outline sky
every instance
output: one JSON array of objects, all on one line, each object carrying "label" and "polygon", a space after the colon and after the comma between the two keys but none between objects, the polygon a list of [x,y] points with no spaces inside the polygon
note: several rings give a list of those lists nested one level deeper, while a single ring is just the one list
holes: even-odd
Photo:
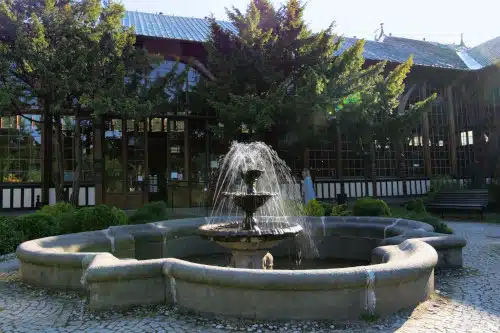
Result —
[{"label": "sky", "polygon": [[[383,22],[386,34],[392,33],[393,36],[421,39],[444,43],[460,43],[460,34],[464,32],[464,40],[467,46],[473,47],[490,39],[500,36],[500,25],[497,20],[500,10],[500,1],[496,0],[393,0],[308,0],[306,9],[305,18],[310,27],[314,32],[325,28],[332,22],[336,23],[335,32],[344,36],[373,39],[374,33]],[[250,0],[121,0],[127,10],[155,13],[161,12],[167,15],[198,17],[202,18],[211,14],[220,19],[226,19],[225,8],[234,6],[244,11]],[[287,0],[271,0],[274,4],[278,6]]]}]

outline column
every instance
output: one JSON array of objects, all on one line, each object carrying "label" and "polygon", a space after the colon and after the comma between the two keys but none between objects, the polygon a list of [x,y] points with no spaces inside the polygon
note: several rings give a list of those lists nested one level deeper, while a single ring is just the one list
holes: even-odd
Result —
[{"label": "column", "polygon": [[95,203],[96,205],[105,203],[105,191],[104,166],[103,137],[104,133],[103,128],[104,124],[101,116],[97,116],[93,122],[94,140],[94,172],[95,194]]},{"label": "column", "polygon": [[42,177],[41,182],[42,180],[41,202],[44,206],[49,204],[49,195],[50,189],[52,182],[52,153],[53,149],[52,140],[52,116],[48,116],[43,119],[41,135],[42,137],[41,149],[42,153],[42,163],[41,167]]},{"label": "column", "polygon": [[[428,177],[432,177],[431,157],[429,144],[430,140],[429,129],[428,115],[429,109],[433,106],[429,106],[422,114],[422,137],[423,145],[424,161],[424,165],[425,175]],[[426,100],[427,96],[427,84],[424,83],[421,88],[421,98]]]},{"label": "column", "polygon": [[451,86],[446,87],[446,94],[448,105],[448,116],[447,114],[448,119],[449,149],[449,155],[451,170],[452,174],[456,176],[458,174],[457,161],[457,138],[455,118],[455,113],[453,99],[453,91]]}]

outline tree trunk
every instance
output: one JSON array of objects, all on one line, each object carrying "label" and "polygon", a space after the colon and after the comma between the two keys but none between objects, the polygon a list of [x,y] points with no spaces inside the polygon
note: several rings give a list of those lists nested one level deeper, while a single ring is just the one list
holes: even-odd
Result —
[{"label": "tree trunk", "polygon": [[378,195],[377,190],[377,184],[376,169],[376,165],[375,142],[372,142],[370,152],[371,172],[371,177],[373,196],[376,199]]},{"label": "tree trunk", "polygon": [[78,202],[80,190],[81,177],[82,165],[82,156],[81,133],[81,126],[80,119],[76,117],[75,126],[75,143],[74,147],[75,157],[75,162],[76,164],[73,177],[72,189],[72,193],[70,198],[70,202],[74,207],[78,207]]},{"label": "tree trunk", "polygon": [[56,202],[64,201],[65,197],[64,192],[64,170],[63,153],[64,139],[62,129],[61,117],[58,115],[54,116],[55,134],[55,143],[56,147],[55,152],[56,152],[55,157],[56,164],[55,171],[55,175],[54,179],[56,196]]}]

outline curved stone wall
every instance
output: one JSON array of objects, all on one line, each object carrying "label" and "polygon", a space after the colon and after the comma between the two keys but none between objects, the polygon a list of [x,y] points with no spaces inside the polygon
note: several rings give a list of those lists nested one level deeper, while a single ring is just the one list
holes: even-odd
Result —
[{"label": "curved stone wall", "polygon": [[[370,266],[337,269],[280,271],[247,270],[201,265],[185,261],[179,258],[196,255],[226,253],[227,250],[194,234],[198,226],[207,222],[204,218],[165,221],[148,224],[112,227],[108,230],[50,237],[26,242],[17,247],[17,255],[21,263],[21,277],[27,283],[44,287],[81,290],[88,293],[90,306],[96,309],[141,304],[170,303],[191,311],[221,315],[266,319],[339,319],[356,318],[363,314],[385,314],[415,305],[426,299],[433,288],[434,265],[461,266],[461,250],[466,241],[459,237],[432,233],[432,227],[424,223],[400,219],[359,217],[319,217],[309,219],[306,224],[320,256],[372,261]],[[297,242],[287,241],[271,251],[275,255],[285,254],[303,247],[308,237]]]}]

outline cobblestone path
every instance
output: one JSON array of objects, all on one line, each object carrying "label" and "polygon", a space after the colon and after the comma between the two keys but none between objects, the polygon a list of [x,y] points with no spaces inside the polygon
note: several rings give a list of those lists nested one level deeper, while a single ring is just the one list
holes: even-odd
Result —
[{"label": "cobblestone path", "polygon": [[467,332],[496,333],[500,332],[500,225],[477,223],[450,223],[449,224],[457,234],[463,236],[469,241],[464,251],[465,267],[457,271],[436,271],[436,295],[412,311],[399,313],[390,317],[372,321],[344,322],[273,322],[235,321],[214,318],[210,319],[182,314],[175,310],[162,306],[138,308],[127,311],[113,311],[94,313],[87,310],[83,298],[75,294],[53,292],[31,288],[20,283],[17,272],[17,261],[11,257],[0,258],[0,333],[19,332],[167,332],[225,332],[229,331],[252,332],[383,332],[424,333],[437,332],[458,333]]}]

